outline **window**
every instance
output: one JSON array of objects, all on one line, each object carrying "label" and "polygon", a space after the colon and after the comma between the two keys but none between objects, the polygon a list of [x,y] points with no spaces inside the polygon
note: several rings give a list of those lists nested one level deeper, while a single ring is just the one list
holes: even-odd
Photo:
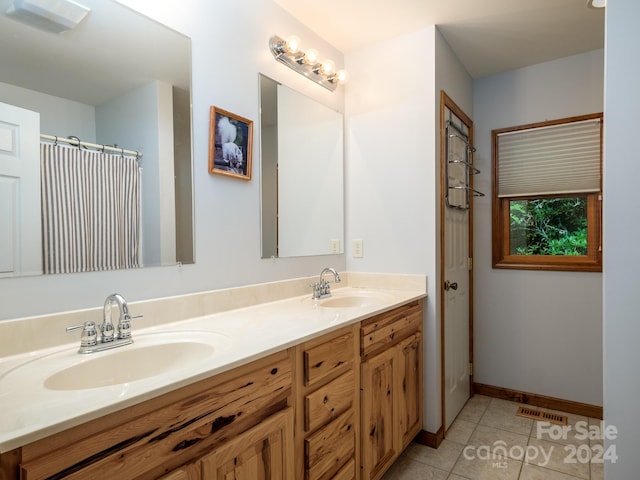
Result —
[{"label": "window", "polygon": [[493,162],[493,268],[580,271],[602,271],[601,225],[602,113],[501,129],[492,131]]}]

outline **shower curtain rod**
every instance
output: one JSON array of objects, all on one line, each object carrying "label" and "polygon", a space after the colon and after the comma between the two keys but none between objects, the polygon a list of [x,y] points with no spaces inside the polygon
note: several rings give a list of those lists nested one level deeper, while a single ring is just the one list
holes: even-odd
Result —
[{"label": "shower curtain rod", "polygon": [[103,152],[108,151],[125,155],[135,156],[137,159],[142,157],[142,153],[135,151],[107,145],[95,144],[87,142],[81,141],[76,137],[70,138],[60,137],[52,135],[42,134],[40,136],[41,140],[51,141],[57,143],[65,143],[79,147],[82,146],[99,150]]}]

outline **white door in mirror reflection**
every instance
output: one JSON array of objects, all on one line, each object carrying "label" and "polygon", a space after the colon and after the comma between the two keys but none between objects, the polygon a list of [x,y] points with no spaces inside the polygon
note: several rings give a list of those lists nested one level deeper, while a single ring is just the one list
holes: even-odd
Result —
[{"label": "white door in mirror reflection", "polygon": [[40,214],[40,156],[39,152],[40,118],[39,113],[0,102],[0,276],[27,275],[42,273],[41,221]]}]

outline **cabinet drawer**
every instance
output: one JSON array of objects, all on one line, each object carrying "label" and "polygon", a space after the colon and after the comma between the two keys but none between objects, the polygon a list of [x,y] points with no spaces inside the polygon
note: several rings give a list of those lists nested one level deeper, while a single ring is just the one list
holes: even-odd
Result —
[{"label": "cabinet drawer", "polygon": [[422,329],[422,310],[420,301],[417,301],[364,321],[361,328],[361,355],[366,356],[378,352],[417,331]]},{"label": "cabinet drawer", "polygon": [[353,402],[355,385],[355,376],[353,370],[345,374],[305,396],[305,431],[309,432],[321,426],[353,406]]},{"label": "cabinet drawer", "polygon": [[200,463],[194,463],[182,467],[166,475],[162,476],[159,480],[200,480]]},{"label": "cabinet drawer", "polygon": [[335,475],[332,480],[351,480],[355,479],[355,461],[351,460],[341,469]]},{"label": "cabinet drawer", "polygon": [[305,385],[310,385],[320,381],[342,369],[352,368],[354,359],[353,333],[348,333],[343,335],[315,347],[310,348],[304,351],[303,355],[304,361],[304,373]]},{"label": "cabinet drawer", "polygon": [[311,480],[319,480],[332,479],[336,473],[349,461],[353,459],[355,451],[355,436],[354,413],[350,409],[332,422],[305,439],[305,457],[306,479]]}]

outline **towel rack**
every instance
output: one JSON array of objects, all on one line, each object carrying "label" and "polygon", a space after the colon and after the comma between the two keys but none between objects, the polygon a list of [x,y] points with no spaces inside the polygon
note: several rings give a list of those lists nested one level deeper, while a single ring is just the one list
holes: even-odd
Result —
[{"label": "towel rack", "polygon": [[[476,149],[470,144],[468,135],[453,123],[449,120],[446,121],[445,156],[445,177],[446,181],[445,190],[445,202],[447,207],[465,211],[470,208],[470,197],[482,197],[486,195],[470,186],[472,176],[481,173],[478,169],[473,166],[471,156]],[[459,141],[459,146],[454,143]]]}]

